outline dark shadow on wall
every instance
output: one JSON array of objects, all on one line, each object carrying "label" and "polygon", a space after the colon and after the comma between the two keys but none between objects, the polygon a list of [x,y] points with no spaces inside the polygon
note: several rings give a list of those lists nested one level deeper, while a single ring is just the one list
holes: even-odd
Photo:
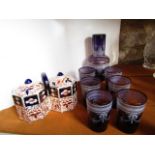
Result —
[{"label": "dark shadow on wall", "polygon": [[85,58],[82,64],[84,66],[88,65],[87,58],[88,60],[88,58],[92,53],[92,37],[87,37],[85,40]]}]

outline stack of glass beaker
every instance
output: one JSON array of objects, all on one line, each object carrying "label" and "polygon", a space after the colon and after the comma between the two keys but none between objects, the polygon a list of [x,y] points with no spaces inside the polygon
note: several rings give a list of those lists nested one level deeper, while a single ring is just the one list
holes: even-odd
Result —
[{"label": "stack of glass beaker", "polygon": [[105,68],[109,66],[109,63],[110,61],[109,57],[105,55],[106,41],[106,35],[104,34],[94,34],[92,37],[92,38],[93,54],[88,57],[88,65],[96,69],[96,76],[100,78],[100,79],[104,79],[104,72]]}]

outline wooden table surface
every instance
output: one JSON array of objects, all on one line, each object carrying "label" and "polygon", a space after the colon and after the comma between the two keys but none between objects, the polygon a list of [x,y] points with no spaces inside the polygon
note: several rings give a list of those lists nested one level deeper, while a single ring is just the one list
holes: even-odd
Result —
[{"label": "wooden table surface", "polygon": [[[117,129],[117,128],[115,124],[116,120],[116,115],[117,113],[115,109],[112,110],[111,115],[110,122],[109,122],[107,130],[103,132],[98,133],[93,131],[88,128],[87,123],[88,116],[87,115],[86,108],[79,102],[74,110],[69,112],[61,113],[51,111],[45,118],[45,119],[34,122],[30,124],[20,120],[17,115],[15,109],[15,107],[11,107],[7,109],[0,111],[0,132],[10,133],[23,134],[37,134],[72,135],[108,135],[121,135],[126,134]],[[138,89],[142,91],[146,94],[148,98],[147,105],[142,117],[140,125],[136,132],[134,134],[146,135],[149,134],[155,134],[155,79],[151,76],[154,71],[145,69],[143,68],[139,65],[119,65],[119,67],[123,69],[123,74],[130,77],[132,81],[132,86],[130,87]],[[80,99],[80,91],[78,95]]]}]

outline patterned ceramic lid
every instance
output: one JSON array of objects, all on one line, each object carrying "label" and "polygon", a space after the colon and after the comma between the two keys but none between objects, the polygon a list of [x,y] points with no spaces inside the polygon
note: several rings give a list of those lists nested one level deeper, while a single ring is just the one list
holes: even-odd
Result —
[{"label": "patterned ceramic lid", "polygon": [[44,89],[44,87],[42,83],[41,82],[37,82],[33,83],[30,79],[26,79],[28,80],[25,80],[25,84],[24,84],[20,86],[16,89],[11,92],[13,93],[11,94],[16,95],[20,97],[24,97],[30,95],[36,94],[40,92],[40,91]]},{"label": "patterned ceramic lid", "polygon": [[50,82],[50,86],[55,87],[65,87],[73,85],[73,84],[75,81],[73,77],[69,75],[65,75],[61,72],[60,71],[57,75],[57,77],[51,79]]}]

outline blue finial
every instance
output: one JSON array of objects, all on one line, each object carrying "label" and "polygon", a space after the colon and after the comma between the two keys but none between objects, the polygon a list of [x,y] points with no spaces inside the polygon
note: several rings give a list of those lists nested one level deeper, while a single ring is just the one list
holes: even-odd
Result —
[{"label": "blue finial", "polygon": [[47,77],[46,73],[43,72],[41,75],[42,81],[45,85],[47,82],[49,83],[48,77]]},{"label": "blue finial", "polygon": [[29,93],[29,89],[27,89],[26,92],[27,96]]},{"label": "blue finial", "polygon": [[57,76],[63,76],[64,74],[62,72],[58,72]]},{"label": "blue finial", "polygon": [[29,84],[33,82],[32,81],[31,79],[26,79],[25,82],[25,84]]},{"label": "blue finial", "polygon": [[47,76],[46,73],[43,72],[41,75],[42,81],[45,87],[45,88],[49,89],[49,81]]}]

